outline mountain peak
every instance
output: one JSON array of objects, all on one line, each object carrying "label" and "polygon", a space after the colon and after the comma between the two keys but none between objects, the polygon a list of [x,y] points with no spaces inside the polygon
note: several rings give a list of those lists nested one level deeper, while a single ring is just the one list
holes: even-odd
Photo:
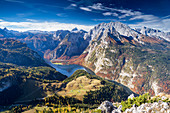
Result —
[{"label": "mountain peak", "polygon": [[[127,25],[123,23],[119,22],[111,22],[109,23],[101,23],[93,28],[89,33],[89,35],[93,36],[91,38],[93,41],[94,37],[98,36],[97,35],[99,36],[104,35],[102,36],[107,36],[104,34],[107,34],[107,32],[117,36],[121,35],[126,37],[130,37],[134,39],[134,40],[139,42],[140,43],[141,43],[139,39],[143,36],[139,35],[141,34],[132,29]],[[100,34],[102,35],[99,35]]]},{"label": "mountain peak", "polygon": [[72,31],[78,31],[78,28],[76,27],[71,30]]},{"label": "mountain peak", "polygon": [[82,29],[79,31],[86,33],[88,32]]},{"label": "mountain peak", "polygon": [[2,30],[7,31],[8,31],[8,29],[6,27]]}]

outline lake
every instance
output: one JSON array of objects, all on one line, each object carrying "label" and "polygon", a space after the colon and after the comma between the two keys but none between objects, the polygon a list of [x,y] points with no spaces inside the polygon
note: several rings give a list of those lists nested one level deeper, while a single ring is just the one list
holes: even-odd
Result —
[{"label": "lake", "polygon": [[87,68],[79,65],[73,64],[68,65],[64,65],[54,64],[49,61],[46,60],[46,62],[54,68],[57,69],[55,70],[69,77],[70,76],[77,70],[79,69],[87,71],[89,73],[94,75],[94,72]]}]

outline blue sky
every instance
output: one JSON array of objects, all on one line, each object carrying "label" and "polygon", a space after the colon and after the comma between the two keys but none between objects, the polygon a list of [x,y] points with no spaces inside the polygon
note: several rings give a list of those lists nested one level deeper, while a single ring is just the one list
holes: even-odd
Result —
[{"label": "blue sky", "polygon": [[2,28],[6,27],[10,29],[22,31],[31,30],[35,29],[36,30],[53,31],[61,29],[66,29],[70,30],[75,27],[89,31],[88,30],[94,26],[102,22],[118,21],[127,24],[133,28],[138,28],[144,26],[162,30],[170,32],[170,10],[169,3],[170,5],[170,0],[0,0],[0,27]]}]

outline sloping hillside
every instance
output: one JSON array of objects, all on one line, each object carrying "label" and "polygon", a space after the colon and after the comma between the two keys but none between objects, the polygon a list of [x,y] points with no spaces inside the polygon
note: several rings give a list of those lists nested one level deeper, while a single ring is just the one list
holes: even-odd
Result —
[{"label": "sloping hillside", "polygon": [[5,40],[0,40],[0,62],[16,64],[16,65],[25,66],[47,66],[47,65],[43,59],[34,51],[27,47],[28,46],[24,43],[20,43],[22,42],[11,39],[3,39]]},{"label": "sloping hillside", "polygon": [[[0,105],[7,105],[11,104],[15,101],[21,96],[20,100],[24,100],[21,98],[24,97],[28,95],[29,93],[32,97],[28,99],[32,99],[44,97],[47,95],[45,91],[42,91],[43,87],[40,85],[43,83],[58,82],[63,80],[68,77],[58,72],[53,68],[48,65],[37,53],[29,48],[24,44],[18,41],[11,39],[3,39],[5,40],[0,40],[0,101]],[[34,85],[31,88],[27,86],[31,85]],[[42,93],[42,95],[37,93],[40,92]],[[32,80],[32,84],[29,81]],[[35,93],[34,90],[38,90]],[[28,84],[30,85],[25,85]]]},{"label": "sloping hillside", "polygon": [[58,83],[68,77],[66,76],[61,74],[54,69],[50,67],[43,66],[35,67],[29,68],[31,67],[20,67],[13,64],[10,64],[0,63],[0,105],[7,105],[11,104],[16,101],[22,101],[45,97],[48,95],[48,92],[44,90],[43,89],[43,84],[46,83],[50,83],[55,82],[53,83]]},{"label": "sloping hillside", "polygon": [[121,86],[117,85],[114,83],[104,79],[95,75],[92,75],[83,70],[77,70],[73,75],[63,81],[64,87],[62,90],[57,91],[57,94],[63,96],[70,96],[78,99],[84,102],[84,103],[99,104],[102,100],[119,101],[127,99],[128,96],[132,93],[134,92],[130,91],[132,92],[128,92]]}]

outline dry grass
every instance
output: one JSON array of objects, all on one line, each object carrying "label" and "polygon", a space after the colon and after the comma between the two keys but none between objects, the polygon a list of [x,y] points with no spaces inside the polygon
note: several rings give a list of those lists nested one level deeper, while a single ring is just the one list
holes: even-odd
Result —
[{"label": "dry grass", "polygon": [[35,109],[30,109],[30,110],[22,112],[23,113],[35,113]]},{"label": "dry grass", "polygon": [[100,88],[101,87],[103,87],[103,85],[102,85],[100,80],[94,79],[90,79],[85,76],[80,76],[82,77],[79,77],[72,81],[67,84],[66,88],[61,91],[58,92],[59,95],[64,96],[69,96],[74,97],[80,100],[84,99],[83,98],[83,95],[85,95],[87,91],[94,90],[96,90]]}]

